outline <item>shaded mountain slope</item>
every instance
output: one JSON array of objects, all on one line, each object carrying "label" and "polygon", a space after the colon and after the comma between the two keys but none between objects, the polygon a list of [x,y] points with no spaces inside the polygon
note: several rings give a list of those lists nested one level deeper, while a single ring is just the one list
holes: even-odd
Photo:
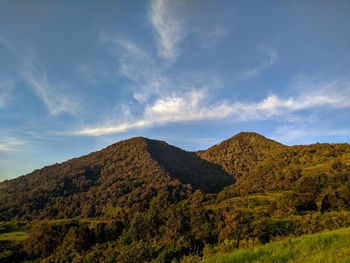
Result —
[{"label": "shaded mountain slope", "polygon": [[[0,244],[0,262],[28,261],[93,262],[170,262],[182,260],[187,262],[199,259],[199,254],[210,255],[216,250],[220,252],[296,235],[350,226],[350,144],[324,144],[285,146],[254,133],[241,133],[226,141],[201,152],[187,152],[163,142],[139,137],[117,143],[97,152],[59,164],[48,166],[16,179],[0,183],[0,220],[19,219],[0,223],[0,233],[14,237],[29,226],[30,222],[21,220],[28,218],[55,218],[34,224],[31,232],[23,244],[11,244],[7,239]],[[196,189],[216,194],[204,194]]]},{"label": "shaded mountain slope", "polygon": [[225,172],[219,165],[213,164],[205,160],[198,157],[195,153],[182,150],[182,149],[172,146],[164,142],[152,140],[148,140],[148,148],[153,158],[159,162],[165,170],[166,170],[175,178],[176,178],[182,182],[190,183],[194,189],[201,189],[202,191],[211,193],[220,191],[225,186],[231,185],[235,182],[234,178]]},{"label": "shaded mountain slope", "polygon": [[131,211],[141,211],[147,208],[150,200],[162,189],[166,189],[174,202],[188,197],[194,190],[199,189],[207,193],[215,193],[220,191],[219,198],[223,199],[242,194],[281,190],[294,190],[308,184],[313,192],[317,188],[325,188],[321,191],[326,192],[325,186],[334,188],[336,197],[348,202],[346,184],[350,176],[349,165],[346,165],[350,155],[350,144],[323,144],[286,146],[255,133],[239,133],[231,138],[204,151],[188,152],[160,141],[138,137],[116,143],[102,150],[58,164],[48,166],[21,177],[0,183],[0,221],[16,217],[41,218],[49,217],[53,218],[88,217],[102,216],[106,207],[121,207]]},{"label": "shaded mountain slope", "polygon": [[80,216],[89,217],[101,215],[104,206],[117,205],[135,210],[142,210],[160,189],[166,189],[171,192],[174,200],[184,199],[192,192],[192,184],[194,189],[200,188],[205,192],[214,192],[233,182],[231,178],[218,167],[198,158],[193,154],[167,144],[163,142],[138,137],[128,140],[119,142],[104,149],[79,158],[72,159],[63,163],[51,165],[35,171],[29,174],[0,184],[0,220],[12,218],[16,216],[20,217],[27,216],[31,218],[56,217],[71,217]]},{"label": "shaded mountain slope", "polygon": [[[344,184],[350,179],[349,161],[350,157],[350,145],[346,143],[340,144],[318,143],[310,145],[303,145],[287,146],[266,138],[256,133],[248,132],[242,132],[204,151],[198,151],[196,155],[210,162],[217,164],[236,179],[236,183],[224,189],[219,195],[219,199],[223,199],[238,195],[250,193],[262,193],[268,191],[291,190],[296,190],[309,187],[306,191],[318,191],[315,195],[321,193],[334,192],[336,198],[340,198],[346,202],[350,201],[350,197],[347,196],[349,186]],[[327,187],[332,188],[328,192]]]}]

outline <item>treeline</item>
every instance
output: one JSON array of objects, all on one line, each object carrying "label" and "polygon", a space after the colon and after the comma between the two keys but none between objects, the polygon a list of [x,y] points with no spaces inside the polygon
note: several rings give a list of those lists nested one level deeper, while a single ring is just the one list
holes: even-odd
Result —
[{"label": "treeline", "polygon": [[[103,215],[102,208],[108,205],[131,208],[135,211],[144,211],[153,197],[163,188],[170,192],[175,200],[180,201],[186,198],[196,189],[200,189],[205,193],[219,193],[220,200],[240,195],[270,191],[293,190],[298,192],[298,185],[315,185],[321,190],[316,193],[319,199],[328,194],[328,200],[342,200],[348,202],[347,169],[350,158],[350,146],[346,144],[320,144],[288,147],[254,133],[241,133],[207,150],[194,153],[185,151],[162,142],[139,137],[117,143],[97,152],[59,164],[45,167],[25,176],[0,183],[0,220],[19,219],[67,218],[82,217],[98,217]],[[331,166],[339,161],[338,167]],[[332,203],[339,201],[328,201]]]},{"label": "treeline", "polygon": [[303,146],[285,146],[254,133],[241,133],[200,153],[187,152],[159,141],[137,138],[117,143],[101,151],[35,171],[31,174],[0,184],[0,220],[14,220],[2,225],[15,231],[18,220],[25,220],[33,225],[28,239],[11,247],[8,243],[0,249],[0,261],[6,262],[26,260],[49,262],[173,262],[194,262],[198,257],[211,251],[225,252],[234,248],[247,247],[285,237],[350,226],[350,144],[318,144]]},{"label": "treeline", "polygon": [[319,206],[323,203],[323,209],[341,207],[346,207],[350,201],[349,191],[350,187],[349,183],[350,177],[350,148],[348,144],[317,144],[308,146],[296,146],[290,147],[265,160],[251,170],[249,174],[240,178],[237,183],[226,188],[218,194],[221,200],[231,197],[252,193],[261,193],[265,192],[293,190],[298,194],[300,200],[314,202],[314,207]]},{"label": "treeline", "polygon": [[135,211],[141,211],[147,208],[150,200],[157,195],[159,189],[165,189],[171,193],[174,199],[182,200],[196,189],[201,189],[205,192],[218,192],[224,187],[234,183],[234,179],[218,166],[199,158],[196,154],[184,151],[160,141],[154,141],[139,137],[117,143],[97,152],[59,164],[48,166],[16,179],[0,183],[0,220],[8,220],[13,218],[22,219],[64,218],[85,217],[96,217],[102,215],[102,207],[109,205],[131,208]]},{"label": "treeline", "polygon": [[132,207],[136,211],[145,209],[152,198],[157,195],[158,190],[164,188],[171,192],[174,198],[180,200],[186,198],[192,191],[192,187],[174,178],[152,158],[147,149],[147,141],[142,138],[136,138],[121,142],[94,153],[59,164],[52,165],[16,179],[1,183],[0,202],[0,220],[7,220],[12,218],[33,219],[55,218],[92,217],[101,216],[102,208],[107,205]]},{"label": "treeline", "polygon": [[180,202],[174,202],[169,192],[162,190],[151,200],[149,208],[143,212],[133,212],[116,207],[111,207],[104,217],[97,219],[40,221],[34,224],[28,238],[22,244],[20,250],[11,257],[23,260],[39,260],[43,262],[177,262],[183,260],[195,259],[211,250],[219,251],[223,253],[236,248],[249,247],[281,238],[285,236],[296,236],[306,233],[313,233],[328,229],[333,229],[350,226],[350,213],[345,210],[330,210],[326,212],[312,211],[306,208],[301,212],[287,210],[281,205],[272,210],[273,203],[285,198],[283,193],[276,195],[238,197],[218,203],[214,195],[207,195],[198,190],[187,199]]}]

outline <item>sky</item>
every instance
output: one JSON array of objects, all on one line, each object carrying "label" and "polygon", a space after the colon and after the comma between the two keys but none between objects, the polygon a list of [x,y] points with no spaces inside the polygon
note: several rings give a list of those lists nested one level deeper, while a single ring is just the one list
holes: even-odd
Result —
[{"label": "sky", "polygon": [[288,145],[322,142],[350,142],[350,1],[276,1],[161,0],[141,1],[86,1],[0,0],[0,180],[11,179],[48,165],[99,150],[115,142],[137,136],[160,139],[189,151],[205,149],[242,131],[253,131]]}]

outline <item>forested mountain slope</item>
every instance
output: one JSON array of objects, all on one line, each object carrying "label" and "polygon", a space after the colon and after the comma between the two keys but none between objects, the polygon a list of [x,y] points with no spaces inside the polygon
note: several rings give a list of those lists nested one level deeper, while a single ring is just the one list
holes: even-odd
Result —
[{"label": "forested mountain slope", "polygon": [[[210,251],[226,252],[236,248],[255,246],[281,238],[350,226],[350,144],[322,144],[286,146],[255,133],[239,133],[231,138],[204,151],[188,152],[163,142],[139,137],[119,142],[99,151],[58,164],[48,166],[21,177],[0,183],[0,220],[9,220],[0,224],[0,262],[20,262],[24,260],[35,260],[45,262],[170,262],[184,259],[180,262],[193,262]],[[17,239],[22,235],[29,237],[22,241]],[[45,219],[40,221],[31,219]]]},{"label": "forested mountain slope", "polygon": [[348,183],[350,171],[350,145],[347,143],[338,144],[320,143],[309,145],[303,145],[287,146],[268,139],[256,133],[239,133],[231,138],[204,151],[196,152],[202,158],[219,165],[228,173],[237,179],[236,183],[226,188],[219,193],[219,200],[251,193],[262,193],[272,191],[278,191],[293,190],[304,196],[309,195],[308,199],[315,201],[328,196],[333,200],[333,206],[337,208],[337,203],[345,201],[346,203],[350,203],[350,184]]},{"label": "forested mountain slope", "polygon": [[35,171],[29,174],[0,184],[0,220],[25,216],[32,218],[57,217],[72,217],[79,216],[90,217],[101,215],[103,207],[108,205],[132,207],[135,211],[144,209],[151,198],[155,196],[160,189],[166,189],[172,192],[174,200],[181,200],[186,197],[195,189],[200,189],[204,192],[217,192],[225,186],[231,184],[235,181],[218,166],[201,159],[194,154],[169,145],[164,142],[138,137],[114,144],[100,151],[78,158],[72,159],[63,163],[51,165]]},{"label": "forested mountain slope", "polygon": [[349,164],[350,150],[349,144],[325,144],[301,145],[288,147],[275,154],[261,162],[251,170],[249,176],[242,178],[236,187],[239,187],[241,192],[261,192],[275,190],[281,190],[292,189],[302,184],[306,185],[306,181],[314,181],[313,185],[328,186],[333,185],[334,188],[337,183],[341,186],[347,181],[347,172],[346,164]]},{"label": "forested mountain slope", "polygon": [[232,175],[233,177],[238,178],[249,173],[251,169],[255,167],[260,162],[288,147],[287,146],[267,138],[259,134],[252,132],[242,132],[224,141],[219,144],[215,145],[204,151],[198,151],[197,155],[206,160],[212,163],[218,164],[220,166],[228,173]]},{"label": "forested mountain slope", "polygon": [[347,194],[348,168],[347,162],[350,155],[350,144],[323,144],[286,146],[256,133],[245,132],[236,135],[227,140],[204,151],[188,152],[160,141],[138,137],[116,143],[102,150],[58,164],[48,166],[21,177],[0,183],[0,219],[9,219],[15,217],[42,218],[49,217],[53,218],[82,217],[93,217],[102,215],[104,207],[117,205],[136,211],[146,209],[150,200],[155,196],[160,189],[165,189],[171,192],[174,201],[188,197],[196,188],[206,193],[216,193],[221,191],[219,195],[220,200],[243,194],[282,190],[312,191],[316,194],[325,193],[328,188],[336,189],[336,197],[348,200]]}]

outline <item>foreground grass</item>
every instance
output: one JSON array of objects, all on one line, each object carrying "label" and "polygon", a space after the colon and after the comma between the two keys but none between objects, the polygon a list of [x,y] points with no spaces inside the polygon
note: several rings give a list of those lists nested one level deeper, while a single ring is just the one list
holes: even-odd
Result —
[{"label": "foreground grass", "polygon": [[309,235],[305,235],[295,239],[271,243],[247,249],[238,249],[226,254],[220,255],[216,255],[204,261],[208,263],[221,262],[301,262],[310,262],[314,263],[319,262],[350,262],[350,227],[323,233]]}]

